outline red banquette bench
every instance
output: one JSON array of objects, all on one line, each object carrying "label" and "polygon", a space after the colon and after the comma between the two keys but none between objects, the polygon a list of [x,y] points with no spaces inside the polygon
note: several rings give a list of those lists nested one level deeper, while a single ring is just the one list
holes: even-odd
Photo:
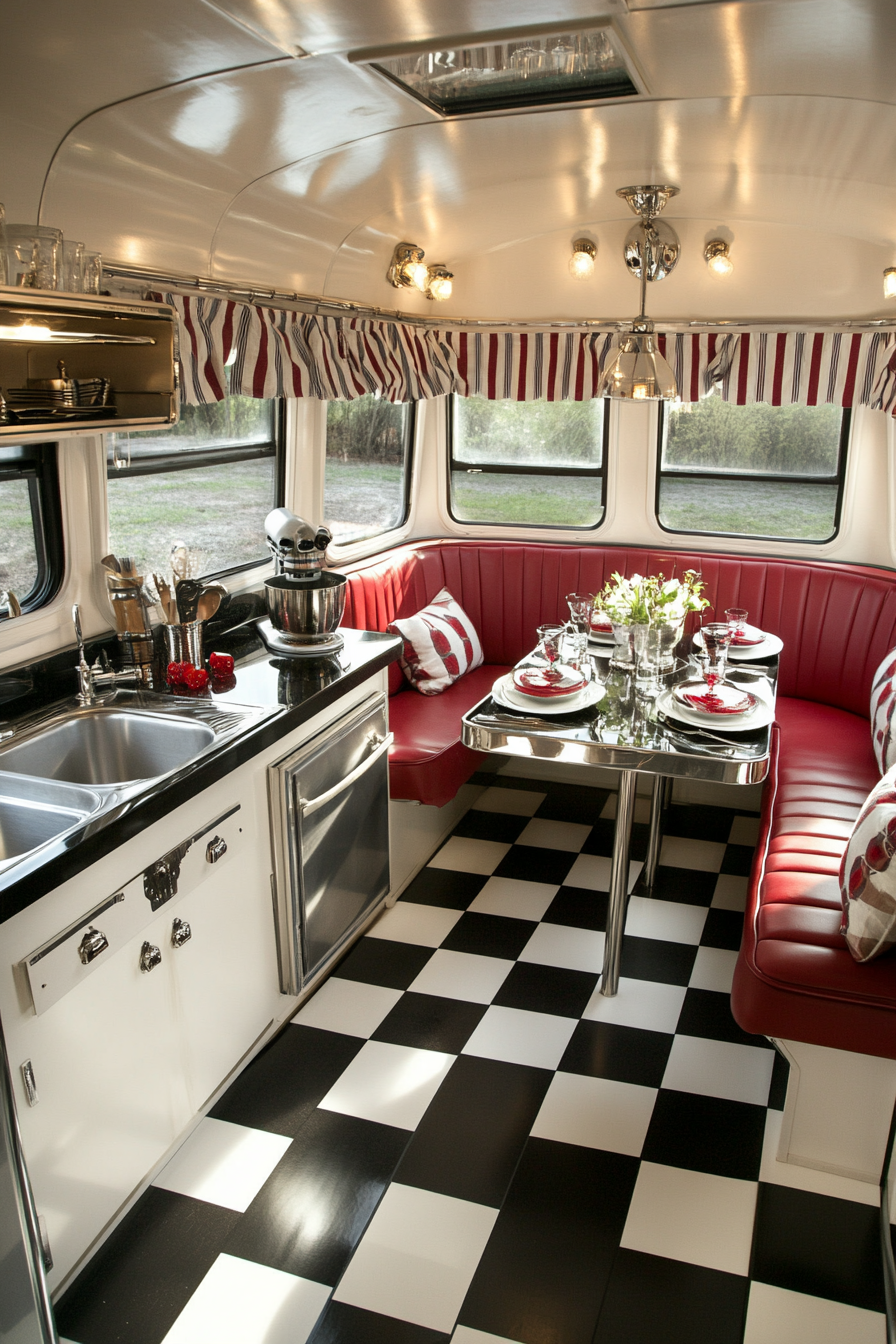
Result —
[{"label": "red banquette bench", "polygon": [[854,962],[840,935],[839,862],[862,802],[879,776],[871,749],[868,703],[873,672],[896,641],[896,574],[872,567],[813,561],[602,546],[436,540],[408,544],[358,565],[349,574],[344,625],[383,632],[391,620],[415,614],[446,586],[476,624],[486,663],[438,697],[424,697],[408,686],[396,665],[391,670],[390,724],[396,740],[389,760],[392,797],[442,806],[476,769],[478,757],[459,742],[460,718],[533,643],[536,625],[566,615],[565,593],[599,590],[612,573],[702,571],[715,612],[734,606],[748,608],[751,622],[782,637],[777,723],[732,1003],[738,1022],[752,1032],[896,1059],[896,964],[890,956],[862,967]]}]

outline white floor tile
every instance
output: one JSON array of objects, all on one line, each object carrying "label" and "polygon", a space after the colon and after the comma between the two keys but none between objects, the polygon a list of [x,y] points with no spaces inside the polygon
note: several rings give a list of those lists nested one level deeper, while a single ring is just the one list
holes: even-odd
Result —
[{"label": "white floor tile", "polygon": [[730,994],[733,976],[738,954],[732,950],[699,946],[689,982],[689,987]]},{"label": "white floor tile", "polygon": [[203,1201],[244,1212],[293,1141],[284,1136],[206,1117],[201,1122],[154,1180],[153,1185]]},{"label": "white floor tile", "polygon": [[455,1059],[454,1055],[382,1042],[368,1041],[362,1048],[319,1104],[320,1108],[411,1130],[415,1129]]},{"label": "white floor tile", "polygon": [[537,921],[541,920],[559,890],[559,885],[496,877],[491,877],[468,908],[470,911]]},{"label": "white floor tile", "polygon": [[886,1344],[886,1320],[883,1314],[826,1299],[810,1296],[758,1282],[752,1282],[750,1291],[743,1344]]},{"label": "white floor tile", "polygon": [[642,1161],[621,1242],[625,1248],[744,1276],[748,1274],[757,1190],[757,1183],[655,1164]]},{"label": "white floor tile", "polygon": [[495,958],[443,949],[438,949],[408,988],[414,992],[478,1003],[491,1003],[515,963],[511,960]]},{"label": "white floor tile", "polygon": [[758,841],[760,825],[760,817],[737,816],[733,820],[728,839],[729,843],[754,846]]},{"label": "white floor tile", "polygon": [[499,1210],[395,1183],[388,1187],[334,1294],[335,1300],[444,1332],[451,1332]]},{"label": "white floor tile", "polygon": [[697,839],[672,836],[667,836],[663,839],[659,861],[660,865],[718,873],[725,855],[725,844]]},{"label": "white floor tile", "polygon": [[608,1079],[558,1072],[554,1076],[531,1131],[531,1136],[639,1157],[650,1122],[657,1093],[655,1089]]},{"label": "white floor tile", "polygon": [[463,1054],[556,1070],[577,1023],[574,1019],[520,1009],[492,1006],[486,1012],[464,1048]]},{"label": "white floor tile", "polygon": [[580,852],[592,829],[590,825],[537,818],[532,818],[516,840],[519,844],[546,848],[575,853]]},{"label": "white floor tile", "polygon": [[398,901],[394,907],[385,910],[374,924],[367,931],[367,936],[431,947],[438,947],[463,914],[462,910]]},{"label": "white floor tile", "polygon": [[664,1088],[763,1106],[767,1103],[775,1052],[770,1049],[676,1034],[663,1079]]},{"label": "white floor tile", "polygon": [[745,911],[748,887],[748,877],[721,874],[717,880],[711,905],[716,908],[741,912]]},{"label": "white floor tile", "polygon": [[519,816],[533,816],[547,795],[540,792],[523,789],[512,789],[495,786],[489,786],[473,805],[473,810],[496,812]]},{"label": "white floor tile", "polygon": [[605,934],[600,931],[585,930],[569,926],[549,924],[539,924],[519,956],[520,961],[595,973],[600,973],[603,965]]},{"label": "white floor tile", "polygon": [[511,845],[501,842],[452,836],[429,862],[429,867],[485,875],[491,875],[510,849]]},{"label": "white floor tile", "polygon": [[771,1108],[767,1113],[759,1179],[764,1182],[851,1201],[875,1207],[879,1206],[879,1190],[877,1185],[844,1177],[817,1169],[777,1160],[783,1116],[783,1112]]},{"label": "white floor tile", "polygon": [[583,1013],[583,1019],[670,1033],[675,1032],[686,992],[685,987],[622,977],[619,982],[618,993],[610,998],[601,995],[599,985]]},{"label": "white floor tile", "polygon": [[459,1324],[451,1338],[451,1344],[520,1344],[520,1342],[476,1330]]},{"label": "white floor tile", "polygon": [[[640,796],[636,798],[633,820],[640,823],[649,823],[650,818],[651,800],[649,796]],[[616,819],[618,794],[614,791],[609,797],[600,814],[601,819]]]},{"label": "white floor tile", "polygon": [[705,907],[638,896],[632,896],[629,903],[625,929],[626,933],[634,936],[686,944],[699,944],[707,914]]},{"label": "white floor tile", "polygon": [[296,1024],[367,1038],[374,1032],[402,996],[404,991],[339,978],[332,975],[292,1019]]},{"label": "white floor tile", "polygon": [[306,1344],[330,1295],[330,1287],[282,1271],[229,1255],[220,1254],[165,1337],[163,1344]]},{"label": "white floor tile", "polygon": [[[609,892],[611,861],[609,857],[579,854],[572,866],[565,880],[565,885],[590,890]],[[643,866],[642,861],[632,860],[629,866],[629,878],[627,891],[631,892]]]}]

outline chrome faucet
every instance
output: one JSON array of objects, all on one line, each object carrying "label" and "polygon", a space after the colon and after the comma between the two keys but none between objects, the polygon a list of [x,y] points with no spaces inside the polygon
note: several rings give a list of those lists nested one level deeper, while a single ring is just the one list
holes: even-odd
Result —
[{"label": "chrome faucet", "polygon": [[120,682],[139,682],[139,674],[136,669],[132,669],[116,672],[108,666],[108,660],[104,669],[98,657],[92,666],[88,665],[81,626],[79,605],[75,603],[72,608],[72,616],[79,649],[79,660],[76,668],[79,686],[77,699],[80,706],[89,707],[98,704],[97,687],[114,687]]}]

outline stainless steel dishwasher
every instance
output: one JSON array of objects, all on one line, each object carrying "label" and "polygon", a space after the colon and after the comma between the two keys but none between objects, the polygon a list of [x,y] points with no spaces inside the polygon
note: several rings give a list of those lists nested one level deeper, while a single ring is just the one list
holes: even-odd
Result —
[{"label": "stainless steel dishwasher", "polygon": [[376,694],[315,737],[268,767],[268,781],[274,863],[275,908],[282,993],[295,994],[335,955],[390,889],[388,786],[388,735],[385,694]]}]

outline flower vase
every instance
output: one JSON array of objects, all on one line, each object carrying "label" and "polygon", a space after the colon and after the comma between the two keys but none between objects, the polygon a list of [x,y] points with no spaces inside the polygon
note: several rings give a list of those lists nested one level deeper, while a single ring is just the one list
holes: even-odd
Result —
[{"label": "flower vase", "polygon": [[635,679],[637,688],[641,691],[659,690],[659,679],[662,648],[662,636],[663,626],[647,624],[637,624],[632,627],[632,642],[635,664]]},{"label": "flower vase", "polygon": [[630,671],[634,668],[635,660],[632,645],[632,631],[636,628],[627,623],[611,621],[614,644],[610,660],[610,667]]},{"label": "flower vase", "polygon": [[671,671],[675,664],[675,649],[683,637],[685,618],[683,617],[678,621],[665,624],[655,627],[658,633],[658,669],[660,673]]}]

